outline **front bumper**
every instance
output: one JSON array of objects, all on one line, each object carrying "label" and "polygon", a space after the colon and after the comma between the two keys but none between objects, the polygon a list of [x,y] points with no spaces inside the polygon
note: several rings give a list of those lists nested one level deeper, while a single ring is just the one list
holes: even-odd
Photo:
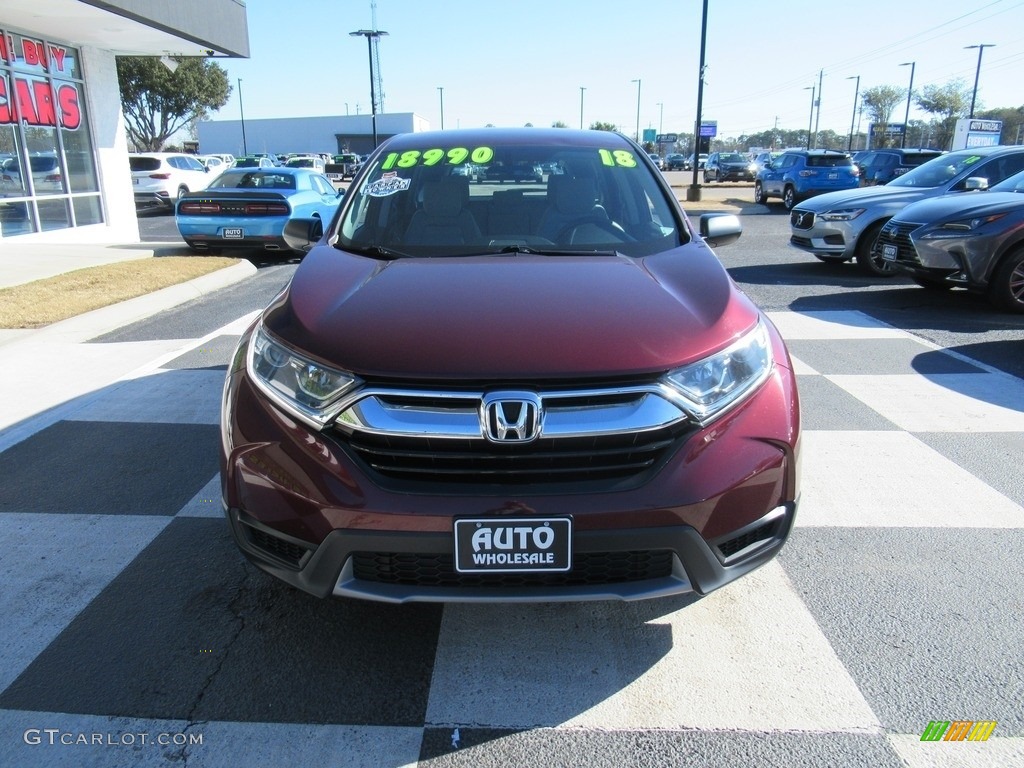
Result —
[{"label": "front bumper", "polygon": [[[795,207],[790,216],[791,237],[788,245],[799,250],[816,255],[828,256],[839,258],[852,259],[855,255],[857,238],[862,228],[853,225],[858,219],[850,221],[822,221],[819,215]],[[813,223],[806,225],[809,217]]]},{"label": "front bumper", "polygon": [[[338,431],[313,431],[270,404],[249,381],[244,367],[236,366],[226,381],[222,418],[221,480],[224,504],[234,537],[244,555],[261,569],[299,589],[323,598],[335,595],[386,601],[553,601],[615,599],[630,600],[693,592],[706,594],[774,558],[790,533],[797,508],[799,468],[799,407],[794,374],[780,361],[770,377],[746,402],[705,428],[685,428],[672,439],[661,459],[635,476],[515,483],[437,479],[405,480],[383,475],[366,464]],[[570,517],[572,568],[565,573],[456,574],[453,563],[455,518]],[[773,334],[777,361],[787,360],[781,340]]]},{"label": "front bumper", "polygon": [[252,563],[294,587],[319,596],[331,595],[396,603],[413,602],[551,602],[601,600],[638,600],[690,593],[706,594],[766,563],[776,555],[789,535],[795,516],[796,502],[790,502],[715,542],[706,542],[693,527],[683,526],[581,532],[573,540],[573,570],[567,573],[470,575],[455,573],[452,534],[335,530],[314,550],[305,543],[285,536],[234,508],[226,512],[236,542]]}]

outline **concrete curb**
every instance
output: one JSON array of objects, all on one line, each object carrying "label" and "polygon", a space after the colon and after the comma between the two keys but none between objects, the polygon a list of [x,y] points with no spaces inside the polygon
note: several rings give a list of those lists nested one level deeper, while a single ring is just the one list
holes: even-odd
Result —
[{"label": "concrete curb", "polygon": [[236,264],[180,284],[172,286],[109,306],[101,308],[37,329],[21,332],[0,341],[0,345],[23,343],[54,342],[79,343],[148,317],[238,282],[256,273],[257,269],[251,262],[243,260]]}]

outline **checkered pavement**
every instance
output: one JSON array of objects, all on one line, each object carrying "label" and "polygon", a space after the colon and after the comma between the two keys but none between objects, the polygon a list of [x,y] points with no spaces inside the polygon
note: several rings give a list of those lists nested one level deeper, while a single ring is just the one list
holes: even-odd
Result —
[{"label": "checkered pavement", "polygon": [[[1024,766],[1024,661],[1021,629],[1024,537],[1024,382],[853,312],[771,313],[795,357],[803,406],[803,497],[793,535],[777,560],[706,598],[564,605],[389,605],[313,598],[287,589],[242,561],[222,520],[217,472],[219,397],[228,357],[247,318],[239,318],[203,338],[62,343],[28,355],[8,346],[0,390],[0,537],[5,543],[0,570],[0,763],[21,766],[474,766],[910,766]],[[998,724],[987,742],[920,742],[931,720],[993,720]],[[109,382],[55,363],[102,357]]]}]

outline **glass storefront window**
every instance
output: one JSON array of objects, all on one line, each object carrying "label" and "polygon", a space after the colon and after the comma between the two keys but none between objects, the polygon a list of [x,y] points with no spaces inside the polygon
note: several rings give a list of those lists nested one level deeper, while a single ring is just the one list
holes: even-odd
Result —
[{"label": "glass storefront window", "polygon": [[104,221],[93,144],[88,126],[79,52],[75,48],[10,31],[0,30],[0,198],[8,204],[0,210],[0,231],[4,236],[100,223]]}]

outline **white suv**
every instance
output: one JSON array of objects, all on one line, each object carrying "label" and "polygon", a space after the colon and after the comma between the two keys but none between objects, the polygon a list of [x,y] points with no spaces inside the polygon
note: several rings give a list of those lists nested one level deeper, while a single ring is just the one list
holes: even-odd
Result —
[{"label": "white suv", "polygon": [[186,192],[203,190],[217,174],[209,171],[195,156],[177,153],[137,153],[129,155],[134,191],[136,211],[159,209],[173,211],[179,195]]}]

